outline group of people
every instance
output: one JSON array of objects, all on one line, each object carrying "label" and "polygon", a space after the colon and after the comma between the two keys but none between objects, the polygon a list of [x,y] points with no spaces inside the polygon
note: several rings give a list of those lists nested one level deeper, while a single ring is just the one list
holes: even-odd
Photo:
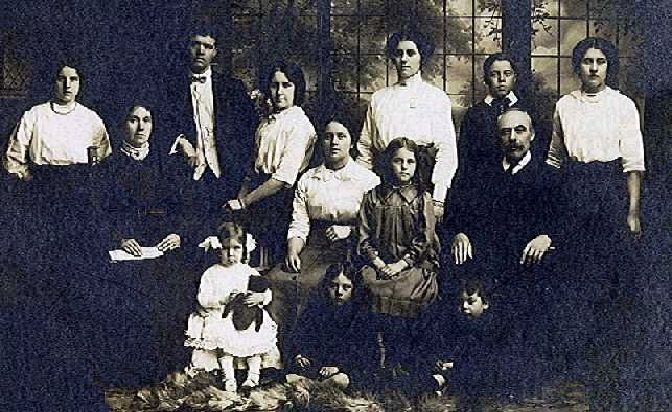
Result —
[{"label": "group of people", "polygon": [[[619,65],[615,46],[602,38],[585,38],[574,47],[572,63],[582,88],[561,98],[556,105],[549,148],[536,148],[534,115],[516,92],[516,62],[502,52],[489,57],[482,68],[488,95],[466,112],[458,141],[447,95],[421,78],[421,69],[434,51],[425,38],[417,32],[394,33],[388,40],[386,53],[397,69],[398,82],[373,94],[362,128],[338,112],[316,128],[301,107],[307,90],[304,74],[297,64],[276,61],[261,79],[262,102],[256,106],[240,81],[220,75],[211,68],[217,53],[216,33],[200,28],[189,37],[189,65],[166,84],[166,96],[156,105],[134,101],[124,118],[121,139],[112,142],[99,115],[76,101],[83,78],[75,63],[65,62],[57,66],[53,99],[26,111],[9,138],[3,161],[22,214],[5,211],[18,235],[7,247],[25,251],[33,244],[44,245],[40,256],[18,253],[14,263],[69,300],[67,321],[56,325],[71,328],[94,359],[96,380],[112,385],[142,385],[175,368],[187,367],[188,372],[219,371],[226,391],[259,386],[266,368],[361,389],[375,381],[406,388],[415,394],[448,386],[459,394],[463,408],[478,410],[485,395],[512,395],[525,388],[539,388],[551,369],[559,375],[571,372],[595,385],[595,404],[609,411],[621,356],[619,317],[629,304],[623,287],[632,273],[628,237],[640,237],[640,188],[645,156],[635,103],[614,88]],[[106,251],[118,248],[139,259],[152,247],[164,255],[156,259],[108,264]],[[236,380],[236,367],[249,370],[241,385]],[[577,328],[576,300],[585,311]],[[188,360],[180,349],[191,349]]]}]

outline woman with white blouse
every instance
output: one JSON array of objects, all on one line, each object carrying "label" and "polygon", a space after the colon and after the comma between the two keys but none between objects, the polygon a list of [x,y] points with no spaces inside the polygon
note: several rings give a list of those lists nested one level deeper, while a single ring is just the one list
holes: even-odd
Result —
[{"label": "woman with white blouse", "polygon": [[355,234],[353,230],[364,194],[379,184],[381,180],[372,172],[351,159],[352,138],[344,120],[334,116],[327,124],[319,140],[323,161],[321,165],[306,171],[297,184],[293,202],[292,217],[287,234],[287,254],[284,265],[278,265],[268,275],[275,285],[274,291],[276,298],[269,309],[281,323],[294,321],[299,305],[305,301],[308,293],[318,285],[328,266],[335,263],[342,263],[349,259],[349,254],[352,249]]},{"label": "woman with white blouse", "polygon": [[421,68],[432,55],[433,48],[421,34],[412,32],[393,33],[387,42],[386,51],[388,57],[394,64],[399,78],[396,84],[373,93],[357,148],[358,153],[357,162],[369,168],[378,171],[377,160],[390,142],[397,137],[407,137],[423,148],[423,157],[420,161],[421,173],[431,189],[434,205],[434,211],[437,218],[442,219],[447,194],[458,165],[455,129],[451,118],[451,102],[445,92],[431,85],[422,79]]},{"label": "woman with white blouse", "polygon": [[628,345],[637,332],[629,328],[630,308],[634,308],[636,279],[636,251],[629,238],[640,238],[642,230],[640,220],[640,189],[642,174],[645,170],[643,141],[638,110],[632,100],[615,89],[619,65],[617,48],[608,41],[600,38],[586,38],[575,46],[572,59],[574,71],[581,79],[581,88],[562,97],[556,104],[551,145],[547,163],[563,170],[565,181],[563,193],[558,196],[566,215],[565,226],[568,241],[560,247],[563,258],[562,276],[558,278],[557,302],[571,302],[556,316],[570,326],[562,331],[566,355],[579,362],[568,366],[585,369],[582,361],[590,365],[588,385],[592,410],[626,410],[618,402],[618,394],[614,389],[622,386],[622,360],[627,358]]},{"label": "woman with white blouse", "polygon": [[315,129],[301,107],[306,91],[305,77],[300,67],[294,63],[276,62],[263,80],[262,92],[271,99],[273,111],[262,120],[256,131],[254,163],[243,184],[236,199],[229,200],[225,206],[232,211],[244,211],[248,219],[248,230],[260,241],[260,269],[268,268],[273,261],[280,259],[282,240],[287,229],[292,191],[300,173],[306,169],[312,156],[316,135]]}]

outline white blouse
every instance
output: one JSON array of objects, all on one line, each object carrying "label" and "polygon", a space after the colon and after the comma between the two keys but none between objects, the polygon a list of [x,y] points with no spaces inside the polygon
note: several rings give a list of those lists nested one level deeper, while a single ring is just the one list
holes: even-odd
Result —
[{"label": "white blouse", "polygon": [[275,179],[283,182],[290,186],[294,185],[299,173],[307,168],[313,152],[314,144],[317,138],[315,130],[309,119],[301,108],[297,106],[293,106],[263,120],[257,129],[256,136],[256,150],[255,169],[258,173],[269,174]]},{"label": "white blouse", "polygon": [[556,104],[553,132],[547,163],[558,168],[569,159],[586,163],[595,161],[608,162],[621,158],[624,172],[645,170],[643,139],[641,131],[639,114],[635,105],[630,99],[616,90],[608,88],[595,95],[587,95],[578,90],[562,97]]},{"label": "white blouse", "polygon": [[372,97],[359,141],[357,142],[358,162],[368,168],[372,168],[374,157],[382,152],[393,139],[400,137],[406,137],[421,145],[434,144],[437,150],[436,161],[431,181],[435,185],[433,196],[435,200],[444,201],[458,165],[455,129],[452,120],[450,99],[443,91],[425,82],[418,73],[404,84],[399,83],[375,92]]},{"label": "white blouse", "polygon": [[294,198],[292,219],[288,232],[288,240],[295,237],[306,240],[310,232],[310,220],[324,220],[344,225],[351,225],[356,221],[364,194],[379,184],[381,180],[374,173],[350,159],[344,167],[338,170],[332,170],[323,165],[309,170],[302,176],[297,185]]},{"label": "white blouse", "polygon": [[33,107],[24,113],[19,123],[9,137],[8,147],[3,163],[8,173],[22,177],[26,175],[29,161],[37,165],[61,165],[84,164],[88,163],[87,147],[92,146],[97,146],[98,157],[102,160],[111,154],[111,148],[108,133],[101,118],[93,111],[78,103],[67,113],[58,113],[51,109],[51,103],[47,102]]}]

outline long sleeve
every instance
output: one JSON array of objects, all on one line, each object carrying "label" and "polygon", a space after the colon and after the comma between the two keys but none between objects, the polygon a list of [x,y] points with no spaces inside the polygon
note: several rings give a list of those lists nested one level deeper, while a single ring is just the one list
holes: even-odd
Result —
[{"label": "long sleeve", "polygon": [[435,123],[435,140],[437,149],[435,166],[433,171],[432,182],[434,184],[433,199],[444,202],[446,198],[447,192],[450,187],[458,167],[457,144],[457,139],[454,125],[452,120],[450,100],[446,97],[439,114],[438,118],[432,119]]},{"label": "long sleeve", "polygon": [[305,159],[311,157],[314,142],[316,138],[315,131],[309,123],[302,125],[295,124],[288,132],[289,136],[283,149],[283,153],[281,161],[276,170],[272,175],[273,178],[283,182],[290,186],[294,185],[299,174],[302,170],[303,165],[307,163]]},{"label": "long sleeve", "polygon": [[421,215],[418,221],[417,233],[413,238],[410,246],[402,258],[405,261],[411,266],[415,266],[419,262],[426,260],[428,258],[434,259],[438,256],[430,256],[432,250],[436,245],[436,239],[435,228],[436,222],[433,209],[432,198],[428,193],[424,193],[422,197],[420,211]]},{"label": "long sleeve", "polygon": [[619,129],[619,144],[622,157],[623,169],[625,173],[632,171],[645,171],[644,158],[644,152],[643,137],[640,128],[640,118],[639,113],[633,102],[629,101],[624,105],[623,112],[619,118],[621,125]]},{"label": "long sleeve", "polygon": [[369,263],[378,256],[378,251],[374,241],[372,238],[372,227],[374,216],[373,217],[375,206],[375,188],[365,195],[360,211],[358,225],[358,254],[362,256]]},{"label": "long sleeve", "polygon": [[294,196],[293,204],[292,219],[289,228],[287,237],[288,239],[295,238],[299,238],[306,241],[310,230],[310,222],[306,202],[306,181],[303,177],[297,185]]},{"label": "long sleeve", "polygon": [[10,174],[23,178],[28,172],[29,148],[33,130],[34,120],[30,112],[26,112],[21,118],[19,122],[12,132],[9,138],[8,146],[3,163],[6,171]]},{"label": "long sleeve", "polygon": [[560,168],[567,159],[567,150],[564,143],[564,137],[558,108],[556,104],[556,107],[553,118],[553,128],[551,142],[547,162],[550,165],[556,168]]},{"label": "long sleeve", "polygon": [[373,148],[372,150],[373,140],[377,132],[373,112],[373,103],[368,108],[366,116],[360,137],[356,145],[357,151],[358,152],[356,161],[363,166],[370,170],[373,168]]}]

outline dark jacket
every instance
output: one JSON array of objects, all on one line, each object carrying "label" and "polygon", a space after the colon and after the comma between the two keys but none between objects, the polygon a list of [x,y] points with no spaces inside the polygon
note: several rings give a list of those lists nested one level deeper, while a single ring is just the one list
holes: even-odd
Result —
[{"label": "dark jacket", "polygon": [[[223,184],[231,188],[231,193],[237,192],[249,166],[254,147],[254,135],[258,121],[257,113],[244,85],[240,80],[219,74],[212,70],[213,101],[215,114],[214,132],[219,163],[222,172]],[[164,118],[166,139],[163,143],[166,153],[178,135],[184,134],[195,147],[197,135],[194,122],[188,68],[183,67],[173,74],[166,84],[167,87]],[[174,155],[183,176],[189,179],[193,172],[181,155]]]}]

